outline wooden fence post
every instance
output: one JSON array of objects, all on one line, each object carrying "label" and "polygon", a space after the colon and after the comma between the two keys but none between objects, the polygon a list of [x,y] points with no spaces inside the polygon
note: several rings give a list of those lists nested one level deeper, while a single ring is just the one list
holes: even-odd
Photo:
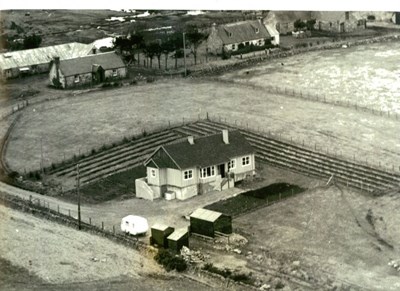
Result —
[{"label": "wooden fence post", "polygon": [[104,230],[104,222],[102,220],[102,230]]},{"label": "wooden fence post", "polygon": [[68,209],[68,213],[69,217],[71,216],[70,209]]},{"label": "wooden fence post", "polygon": [[60,213],[59,205],[57,205],[57,212]]},{"label": "wooden fence post", "polygon": [[89,224],[92,225],[92,220],[90,216],[89,219]]},{"label": "wooden fence post", "polygon": [[115,225],[113,225],[113,234],[115,234]]}]

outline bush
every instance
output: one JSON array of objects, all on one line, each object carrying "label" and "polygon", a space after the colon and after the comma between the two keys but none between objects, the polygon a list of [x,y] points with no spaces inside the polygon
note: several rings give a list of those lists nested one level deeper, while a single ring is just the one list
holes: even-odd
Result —
[{"label": "bush", "polygon": [[14,179],[20,176],[18,172],[14,171],[13,171],[7,175],[12,179]]},{"label": "bush", "polygon": [[164,249],[160,249],[154,259],[155,259],[157,263],[163,266],[167,271],[176,270],[179,272],[184,272],[187,268],[187,264],[185,260],[180,256],[172,254],[170,251]]},{"label": "bush", "polygon": [[91,151],[92,156],[93,155],[96,154],[96,150],[93,148]]},{"label": "bush", "polygon": [[131,82],[130,80],[130,85],[137,85],[138,81],[137,83],[137,80],[132,80]]},{"label": "bush", "polygon": [[146,79],[147,83],[153,83],[155,80],[155,78],[153,77],[149,77]]},{"label": "bush", "polygon": [[102,84],[102,88],[108,88],[112,86],[112,84],[107,82]]},{"label": "bush", "polygon": [[223,276],[224,278],[228,278],[233,280],[237,282],[241,282],[247,284],[252,284],[254,283],[254,279],[252,278],[250,272],[249,274],[241,273],[232,273],[232,271],[228,269],[220,269],[216,267],[211,263],[206,263],[203,267],[203,269],[209,272],[217,274]]},{"label": "bush", "polygon": [[41,175],[39,171],[35,172],[35,178],[36,180],[40,180],[41,179]]}]

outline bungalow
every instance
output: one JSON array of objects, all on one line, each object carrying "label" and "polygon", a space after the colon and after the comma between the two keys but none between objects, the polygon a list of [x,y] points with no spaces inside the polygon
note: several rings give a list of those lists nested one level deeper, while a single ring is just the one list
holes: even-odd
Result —
[{"label": "bungalow", "polygon": [[366,28],[366,19],[357,16],[357,14],[351,12],[329,11],[323,12],[317,12],[315,15],[316,22],[314,28],[318,30],[327,31],[336,33],[353,32],[351,31],[361,30]]},{"label": "bungalow", "polygon": [[207,39],[207,52],[214,54],[220,54],[224,51],[234,51],[238,50],[239,46],[246,46],[250,45],[261,46],[265,45],[269,41],[274,41],[267,29],[260,20],[254,20],[252,21],[244,21],[219,25],[213,24],[208,38]]},{"label": "bungalow", "polygon": [[106,52],[108,53],[95,54],[83,57],[60,61],[60,59],[56,57],[53,62],[50,71],[49,78],[50,84],[56,87],[67,88],[72,88],[87,85],[95,84],[108,81],[125,78],[127,73],[127,69],[126,66],[120,57],[114,52]]},{"label": "bungalow", "polygon": [[82,44],[74,42],[75,43],[69,43],[58,45],[25,50],[9,52],[0,54],[0,75],[4,78],[14,78],[23,75],[29,75],[39,73],[45,73],[50,71],[50,64],[54,57],[57,56],[62,60],[85,56],[93,53],[93,45]]},{"label": "bungalow", "polygon": [[137,197],[151,200],[162,197],[172,196],[180,200],[184,200],[199,194],[204,194],[211,191],[221,191],[233,187],[235,183],[255,174],[255,153],[253,148],[239,131],[233,131],[223,130],[222,133],[196,138],[190,136],[184,141],[159,147],[144,163],[147,168],[147,177],[136,179],[135,183],[136,193]]}]

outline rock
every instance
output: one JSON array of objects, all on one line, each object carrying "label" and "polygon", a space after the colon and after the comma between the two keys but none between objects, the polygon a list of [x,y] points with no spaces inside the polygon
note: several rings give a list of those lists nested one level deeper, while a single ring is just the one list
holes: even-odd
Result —
[{"label": "rock", "polygon": [[237,249],[233,249],[233,253],[234,252],[238,254],[241,254],[243,252],[241,250],[236,248]]},{"label": "rock", "polygon": [[263,290],[269,290],[271,287],[272,286],[268,284],[264,284],[258,289]]},{"label": "rock", "polygon": [[293,261],[292,265],[298,267],[296,266],[300,266],[300,261]]},{"label": "rock", "polygon": [[258,255],[257,258],[258,261],[262,261],[263,260],[263,256],[262,255]]},{"label": "rock", "polygon": [[249,251],[248,250],[247,255],[252,255],[252,253],[253,252]]},{"label": "rock", "polygon": [[104,259],[99,260],[102,262],[107,262],[107,259],[104,258]]}]

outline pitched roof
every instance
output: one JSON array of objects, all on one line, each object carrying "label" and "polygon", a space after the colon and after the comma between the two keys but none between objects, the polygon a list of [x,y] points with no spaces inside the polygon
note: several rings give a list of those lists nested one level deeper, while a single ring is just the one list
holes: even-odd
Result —
[{"label": "pitched roof", "polygon": [[3,70],[14,68],[24,67],[41,64],[50,63],[54,57],[58,56],[62,60],[84,56],[85,56],[91,53],[93,46],[92,44],[87,45],[87,44],[78,43],[74,42],[75,43],[69,43],[58,45],[25,50],[9,52],[0,54],[0,68]]},{"label": "pitched roof", "polygon": [[316,12],[310,11],[270,11],[266,17],[269,21],[273,21],[281,23],[293,23],[297,20],[299,19],[303,20],[307,20],[315,18],[314,13]]},{"label": "pitched roof", "polygon": [[72,59],[64,60],[60,62],[60,69],[62,73],[66,76],[68,76],[86,73],[92,72],[94,65],[99,65],[105,70],[114,69],[118,68],[125,67],[125,65],[121,58],[114,52],[103,53],[90,55]]},{"label": "pitched roof", "polygon": [[188,234],[188,229],[186,228],[181,228],[176,230],[166,238],[169,240],[177,241],[183,237]]},{"label": "pitched roof", "polygon": [[258,20],[252,21],[244,21],[233,23],[225,24],[217,27],[218,35],[225,45],[226,44],[239,43],[258,39],[262,39],[269,38],[270,35],[264,25]]},{"label": "pitched roof", "polygon": [[194,144],[190,144],[187,140],[180,142],[167,145],[160,148],[144,162],[146,166],[153,161],[159,168],[174,168],[185,169],[193,167],[205,167],[224,163],[235,157],[246,155],[254,153],[254,150],[242,134],[238,131],[229,131],[229,144],[224,144],[221,133],[220,133],[194,139]]},{"label": "pitched roof", "polygon": [[203,220],[211,222],[215,222],[222,214],[222,213],[206,209],[202,208],[197,208],[190,216],[190,218],[194,218]]},{"label": "pitched roof", "polygon": [[[327,21],[332,22],[341,21],[345,21],[345,11],[321,11],[319,12],[315,12],[315,17],[317,21]],[[349,12],[349,20],[353,21],[357,21],[358,19],[362,19],[361,17],[357,17],[351,12]]]}]

